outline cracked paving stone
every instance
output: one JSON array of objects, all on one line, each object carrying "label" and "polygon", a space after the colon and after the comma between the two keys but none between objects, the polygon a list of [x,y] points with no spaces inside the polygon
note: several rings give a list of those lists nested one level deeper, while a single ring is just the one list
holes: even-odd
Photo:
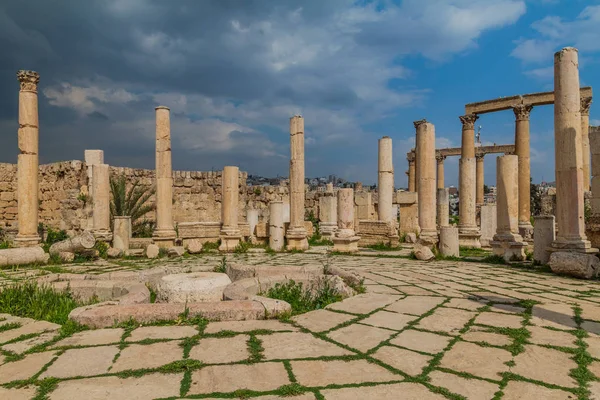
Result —
[{"label": "cracked paving stone", "polygon": [[111,373],[123,371],[150,368],[157,368],[170,363],[183,359],[183,349],[177,341],[172,341],[170,342],[162,342],[146,345],[134,344],[130,345],[123,349],[110,371]]},{"label": "cracked paving stone", "polygon": [[517,315],[505,314],[489,312],[484,312],[479,314],[473,323],[484,325],[498,327],[500,328],[505,327],[509,328],[518,329],[522,327],[523,318]]},{"label": "cracked paving stone", "polygon": [[404,380],[401,375],[397,375],[378,365],[370,363],[364,360],[340,361],[342,360],[328,361],[314,360],[316,361],[291,361],[292,370],[299,384],[310,387],[317,386],[326,386],[332,384],[353,384],[369,382],[387,382]]},{"label": "cracked paving stone", "polygon": [[491,383],[486,381],[474,379],[468,379],[452,374],[439,371],[434,371],[429,373],[430,383],[435,386],[443,387],[456,394],[458,394],[470,400],[488,400],[493,398],[495,393],[499,390],[499,385]]},{"label": "cracked paving stone", "polygon": [[258,337],[262,342],[262,346],[264,349],[263,354],[266,360],[281,359],[316,358],[326,356],[337,356],[350,355],[355,354],[348,350],[331,343],[315,337],[308,333],[293,332],[289,333],[277,333],[269,335],[262,335]]},{"label": "cracked paving stone", "polygon": [[193,336],[199,334],[196,328],[192,326],[148,326],[146,327],[141,327],[134,330],[129,337],[124,340],[130,342],[134,342],[149,339],[180,339]]},{"label": "cracked paving stone", "polygon": [[413,330],[406,330],[390,341],[390,343],[396,345],[410,349],[432,354],[436,354],[442,351],[449,343],[452,338],[432,333]]},{"label": "cracked paving stone", "polygon": [[524,352],[521,353],[514,358],[515,365],[510,371],[514,373],[530,379],[544,382],[566,387],[577,387],[577,382],[569,376],[571,370],[577,368],[577,364],[570,359],[571,355],[560,351],[533,345],[527,345]]},{"label": "cracked paving stone", "polygon": [[13,340],[23,335],[34,334],[45,332],[53,332],[58,330],[61,326],[57,324],[52,323],[45,321],[35,321],[22,326],[18,328],[8,330],[0,333],[0,343],[5,343],[9,341]]},{"label": "cracked paving stone", "polygon": [[[352,388],[332,389],[320,390],[326,400],[365,400],[369,399],[386,400],[445,400],[445,397],[439,394],[431,393],[426,387],[416,383],[407,383],[385,384],[371,386]],[[398,396],[401,392],[401,397]]]},{"label": "cracked paving stone", "polygon": [[434,331],[440,331],[452,334],[458,334],[461,329],[468,323],[470,319],[474,317],[477,313],[463,310],[448,308],[437,308],[433,314],[420,320],[416,327],[427,330]]},{"label": "cracked paving stone", "polygon": [[327,334],[328,337],[338,342],[360,351],[365,352],[378,345],[394,334],[394,332],[389,330],[360,324],[357,323],[331,332]]},{"label": "cracked paving stone", "polygon": [[[250,354],[248,350],[247,342],[250,336],[246,335],[239,335],[229,338],[202,338],[197,345],[192,348],[188,358],[201,361],[206,364],[219,364],[243,361],[249,358]],[[261,339],[263,336],[259,336]]]},{"label": "cracked paving stone", "polygon": [[101,329],[78,332],[56,343],[53,347],[74,346],[90,346],[111,344],[120,342],[122,336],[124,332],[124,330],[120,328],[115,329]]},{"label": "cracked paving stone", "polygon": [[394,303],[386,308],[386,310],[404,314],[419,315],[423,314],[427,312],[445,301],[445,297],[417,296],[409,296]]},{"label": "cracked paving stone", "polygon": [[531,383],[519,381],[509,381],[508,385],[503,389],[504,395],[501,400],[517,400],[532,399],[555,400],[574,400],[578,397],[572,393],[556,389],[551,389]]},{"label": "cracked paving stone", "polygon": [[367,314],[375,310],[386,306],[396,301],[401,298],[401,295],[375,294],[371,294],[367,293],[354,296],[346,299],[340,302],[334,303],[327,306],[326,309],[330,309],[334,310],[343,311],[353,314]]},{"label": "cracked paving stone", "polygon": [[56,353],[53,351],[48,352],[36,353],[27,356],[21,360],[4,364],[0,368],[0,384],[2,384],[16,380],[25,380],[30,378],[37,373],[54,358]]},{"label": "cracked paving stone", "polygon": [[216,392],[227,393],[245,389],[257,391],[266,391],[275,390],[281,386],[290,384],[289,378],[283,363],[279,362],[266,362],[247,365],[242,364],[234,365],[224,365],[208,366],[196,371],[192,372],[192,383],[188,394],[206,394]]},{"label": "cracked paving stone", "polygon": [[440,367],[450,369],[461,372],[466,372],[473,375],[494,380],[501,381],[500,373],[508,372],[509,368],[505,363],[511,361],[512,357],[511,353],[505,350],[487,347],[482,347],[475,344],[464,342],[457,342],[450,350],[445,353],[440,363]]},{"label": "cracked paving stone", "polygon": [[433,357],[420,354],[412,351],[390,346],[383,346],[374,353],[373,352],[372,357],[401,371],[409,375],[414,376],[421,374],[422,370],[427,366]]},{"label": "cracked paving stone", "polygon": [[81,376],[89,376],[107,373],[109,368],[112,364],[114,357],[119,351],[118,346],[102,346],[100,347],[95,347],[67,350],[55,361],[49,367],[40,377],[42,379],[46,377],[67,378]]},{"label": "cracked paving stone", "polygon": [[292,320],[299,325],[313,332],[321,332],[329,330],[339,325],[349,321],[357,317],[351,315],[333,312],[324,309],[320,309],[293,317]]},{"label": "cracked paving stone", "polygon": [[413,321],[419,317],[385,311],[378,311],[367,318],[360,321],[361,324],[371,325],[372,326],[386,328],[396,330],[402,330],[407,326],[409,322]]}]

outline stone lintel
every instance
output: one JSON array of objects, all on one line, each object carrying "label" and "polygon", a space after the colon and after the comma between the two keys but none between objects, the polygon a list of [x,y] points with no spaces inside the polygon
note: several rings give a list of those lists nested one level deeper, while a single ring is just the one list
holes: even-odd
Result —
[{"label": "stone lintel", "polygon": [[[550,92],[543,92],[499,98],[480,102],[470,103],[465,105],[465,114],[481,114],[510,109],[520,104],[533,106],[554,104],[554,91]],[[582,87],[580,90],[580,96],[583,98],[588,97],[592,97],[592,87]]]},{"label": "stone lintel", "polygon": [[[480,146],[475,146],[475,157],[482,156],[488,154],[497,154],[495,153],[513,154],[515,151],[515,145],[509,144],[504,145]],[[447,157],[456,156],[460,156],[462,148],[458,147],[456,148],[452,148],[436,149],[436,160],[444,159]],[[415,159],[415,153],[414,149],[407,153],[407,160],[410,162]]]}]

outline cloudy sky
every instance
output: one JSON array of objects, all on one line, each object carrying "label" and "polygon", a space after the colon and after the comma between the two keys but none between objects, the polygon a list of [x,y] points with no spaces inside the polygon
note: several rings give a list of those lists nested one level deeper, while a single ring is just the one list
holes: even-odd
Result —
[{"label": "cloudy sky", "polygon": [[[84,149],[104,149],[106,162],[113,165],[154,168],[154,107],[161,104],[171,108],[174,169],[209,170],[235,164],[252,174],[287,176],[289,159],[289,117],[299,112],[306,120],[306,176],[336,175],[370,184],[377,179],[377,139],[387,134],[393,138],[396,186],[406,186],[406,153],[414,145],[414,121],[424,118],[435,124],[438,147],[460,146],[460,116],[466,103],[530,92],[553,90],[553,52],[565,46],[579,47],[581,83],[600,89],[600,0],[108,0],[1,0],[0,11],[0,162],[17,162],[18,83],[15,74],[21,68],[40,72],[40,157],[42,163],[83,158]],[[534,108],[531,119],[533,181],[554,180],[553,115],[551,106]],[[483,143],[514,143],[514,115],[510,110],[480,117]],[[446,160],[446,184],[457,184],[457,158]],[[495,183],[495,156],[486,157],[486,183]],[[600,125],[600,94],[591,111],[592,124]]]}]

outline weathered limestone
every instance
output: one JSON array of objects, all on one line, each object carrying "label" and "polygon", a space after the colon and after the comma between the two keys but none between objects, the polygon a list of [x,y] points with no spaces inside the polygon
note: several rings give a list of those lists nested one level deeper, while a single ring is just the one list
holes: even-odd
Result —
[{"label": "weathered limestone", "polygon": [[396,201],[399,205],[400,221],[399,231],[403,234],[414,234],[419,232],[418,217],[418,209],[417,192],[399,192],[396,193]]},{"label": "weathered limestone", "polygon": [[435,130],[434,125],[425,120],[415,121],[417,148],[417,161],[418,181],[417,185],[419,202],[419,224],[421,231],[420,238],[429,244],[433,244],[437,242],[436,216],[436,171],[435,148]]},{"label": "weathered limestone", "polygon": [[319,198],[319,231],[322,237],[327,238],[333,237],[337,228],[337,200],[333,193],[326,193],[326,195]]},{"label": "weathered limestone", "polygon": [[518,157],[518,193],[519,234],[527,241],[532,241],[533,229],[530,220],[531,215],[530,208],[530,124],[529,119],[532,106],[521,104],[513,107],[515,118],[515,153]]},{"label": "weathered limestone", "polygon": [[408,191],[411,192],[416,192],[416,160],[414,156],[414,153],[411,152],[409,156],[407,158],[409,163],[408,176]]},{"label": "weathered limestone", "polygon": [[326,193],[334,194],[334,190],[333,183],[327,183],[326,186]]},{"label": "weathered limestone", "polygon": [[581,148],[581,132],[580,93],[578,63],[578,51],[574,48],[567,47],[556,53],[554,60],[555,103],[554,110],[555,142],[555,158],[557,198],[557,215],[558,235],[551,247],[556,251],[575,251],[587,253],[597,252],[597,249],[593,249],[585,234],[584,217],[584,196]]},{"label": "weathered limestone", "polygon": [[385,136],[379,140],[378,143],[378,214],[380,221],[389,222],[393,222],[392,208],[394,189],[394,174],[392,154],[392,138]]},{"label": "weathered limestone", "polygon": [[18,143],[19,149],[17,173],[18,187],[17,191],[18,213],[18,233],[14,242],[17,247],[27,247],[39,245],[41,239],[38,232],[39,185],[38,176],[39,158],[38,154],[39,132],[38,105],[37,88],[39,81],[39,73],[32,71],[19,70],[16,75],[20,83],[19,102],[19,114]]},{"label": "weathered limestone", "polygon": [[304,223],[304,219],[305,211],[304,207],[305,199],[305,172],[304,149],[304,119],[300,116],[295,116],[290,119],[290,148],[291,152],[290,167],[290,224],[286,234],[288,250],[304,250],[308,249],[307,232]]},{"label": "weathered limestone", "polygon": [[584,279],[590,279],[598,277],[600,273],[600,260],[595,255],[583,254],[576,252],[571,252],[557,251],[551,253],[548,264],[553,272],[558,274],[571,276]]},{"label": "weathered limestone", "polygon": [[18,248],[0,249],[0,266],[15,265],[23,265],[36,263],[41,264],[47,263],[50,256],[40,247],[36,246],[31,246],[24,248]]},{"label": "weathered limestone", "polygon": [[129,244],[132,233],[131,216],[115,216],[113,220],[113,248],[118,249],[125,251],[129,250]]},{"label": "weathered limestone", "polygon": [[159,247],[168,248],[173,246],[176,235],[174,228],[172,213],[173,191],[172,161],[171,146],[170,115],[170,110],[168,107],[160,106],[155,108],[156,122],[156,226],[153,236],[153,240]]},{"label": "weathered limestone", "polygon": [[256,239],[256,234],[255,230],[259,220],[259,210],[257,209],[248,209],[247,212],[247,222],[249,227],[250,237],[250,241],[255,243]]},{"label": "weathered limestone", "polygon": [[479,117],[473,113],[459,117],[462,124],[462,139],[461,158],[459,161],[459,233],[460,243],[462,246],[479,248],[481,245],[479,240],[480,233],[476,224],[476,165],[474,139],[474,123]]},{"label": "weathered limestone", "polygon": [[88,185],[88,192],[93,198],[93,174],[92,169],[93,165],[104,164],[104,154],[103,150],[84,150],[84,159],[87,167]]},{"label": "weathered limestone", "polygon": [[475,158],[476,158],[476,205],[480,206],[480,205],[484,204],[484,154],[477,154]]},{"label": "weathered limestone", "polygon": [[592,101],[592,97],[580,97],[581,107],[581,134],[582,138],[581,145],[581,151],[583,159],[583,187],[584,192],[590,190],[590,150],[589,129],[590,125],[589,120],[590,109]]},{"label": "weathered limestone", "polygon": [[272,250],[277,251],[283,250],[284,246],[284,226],[283,215],[284,211],[283,202],[279,201],[270,202],[269,232],[269,246]]},{"label": "weathered limestone", "polygon": [[490,247],[490,242],[494,236],[497,232],[497,208],[496,204],[485,204],[481,206],[480,216],[481,236],[480,240],[482,247]]},{"label": "weathered limestone", "polygon": [[591,181],[591,185],[592,197],[590,202],[591,208],[591,215],[589,220],[586,224],[586,234],[591,243],[592,247],[600,247],[600,127],[589,127],[589,138],[591,150],[591,169],[593,177]]},{"label": "weathered limestone", "polygon": [[354,191],[350,188],[339,189],[337,193],[337,211],[338,229],[333,239],[333,251],[344,252],[358,252],[358,242],[360,238],[355,234],[354,223]]},{"label": "weathered limestone", "polygon": [[458,228],[449,226],[440,226],[440,238],[438,246],[440,253],[444,256],[450,256],[459,257],[459,241]]},{"label": "weathered limestone", "polygon": [[437,173],[437,189],[445,189],[444,163],[446,156],[439,154],[438,155],[436,151]]},{"label": "weathered limestone", "polygon": [[358,220],[372,220],[375,216],[375,212],[372,199],[372,193],[363,191],[361,192],[354,192],[354,199],[356,208],[355,219]]},{"label": "weathered limestone", "polygon": [[240,244],[241,234],[238,224],[238,211],[239,189],[239,168],[236,166],[225,166],[222,173],[222,225],[220,233],[220,237],[221,243],[218,250],[228,252],[232,251]]},{"label": "weathered limestone", "polygon": [[437,188],[437,224],[439,228],[446,226],[449,226],[449,188]]},{"label": "weathered limestone", "polygon": [[112,238],[112,233],[110,230],[110,180],[109,165],[105,164],[98,164],[92,166],[93,176],[93,191],[94,195],[93,200],[93,228],[92,232],[96,239],[103,241],[110,241]]},{"label": "weathered limestone", "polygon": [[548,249],[555,240],[555,216],[536,216],[534,219],[534,252],[533,256],[535,261],[543,265],[548,263],[550,256]]},{"label": "weathered limestone", "polygon": [[92,249],[96,242],[94,235],[87,231],[85,231],[78,235],[53,244],[49,247],[49,254],[53,255],[57,255],[62,252],[77,253],[88,249]]},{"label": "weathered limestone", "polygon": [[497,158],[497,177],[496,181],[497,189],[497,232],[490,244],[495,254],[503,256],[506,261],[517,261],[525,259],[525,249],[526,245],[518,232],[518,156],[514,155],[505,155]]}]

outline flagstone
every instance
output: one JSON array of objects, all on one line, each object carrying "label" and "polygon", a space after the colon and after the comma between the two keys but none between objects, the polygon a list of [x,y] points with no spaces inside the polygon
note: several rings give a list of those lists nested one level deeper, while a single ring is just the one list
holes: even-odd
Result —
[{"label": "flagstone", "polygon": [[502,328],[503,327],[518,329],[522,327],[523,318],[517,315],[506,314],[490,312],[484,312],[479,314],[473,323],[484,325],[498,327]]},{"label": "flagstone", "polygon": [[17,380],[26,380],[30,378],[40,371],[40,370],[54,358],[56,353],[52,351],[46,352],[36,353],[25,356],[22,360],[6,363],[0,366],[0,384],[2,384]]},{"label": "flagstone", "polygon": [[600,335],[600,323],[592,321],[585,321],[581,324],[581,328],[588,332],[595,334]]},{"label": "flagstone", "polygon": [[420,315],[425,313],[447,300],[443,297],[421,296],[409,296],[403,299],[402,299],[387,307],[386,310],[405,314]]},{"label": "flagstone", "polygon": [[434,354],[441,352],[449,343],[452,338],[450,337],[432,333],[414,330],[405,330],[390,341],[390,343],[413,350]]},{"label": "flagstone", "polygon": [[429,383],[435,386],[442,387],[448,389],[450,392],[461,395],[470,400],[488,400],[493,398],[495,393],[499,390],[499,385],[485,381],[476,379],[468,379],[452,374],[439,371],[433,371],[427,375],[430,379]]},{"label": "flagstone", "polygon": [[134,330],[128,338],[126,338],[126,341],[132,342],[150,339],[180,339],[193,336],[199,334],[196,328],[192,326],[148,326],[146,327],[141,327]]},{"label": "flagstone", "polygon": [[433,314],[420,320],[416,327],[427,330],[434,331],[440,331],[452,334],[458,334],[464,327],[477,313],[458,309],[448,308],[437,308]]},{"label": "flagstone", "polygon": [[[415,383],[407,383],[384,384],[373,386],[368,386],[352,388],[332,389],[320,390],[326,400],[364,400],[368,399],[387,400],[396,400],[400,398],[403,400],[446,400],[444,396],[429,391],[425,386]],[[397,396],[401,393],[401,397]]]},{"label": "flagstone", "polygon": [[57,331],[61,327],[60,325],[45,321],[36,321],[24,325],[18,328],[8,330],[0,333],[0,343],[5,343],[9,341],[13,340],[23,335],[34,334],[51,331],[49,332]]},{"label": "flagstone", "polygon": [[[248,359],[250,355],[247,342],[250,336],[246,335],[239,335],[229,338],[202,338],[197,345],[192,348],[188,358],[199,360],[206,364],[218,364],[242,361]],[[267,336],[260,336],[261,339]]]},{"label": "flagstone", "polygon": [[229,331],[242,333],[259,330],[278,331],[297,331],[297,328],[289,324],[283,323],[277,320],[249,320],[245,321],[232,321],[210,322],[204,331],[207,334],[212,334],[224,331]]},{"label": "flagstone", "polygon": [[278,333],[260,336],[264,350],[263,354],[266,360],[281,359],[316,358],[326,356],[337,356],[350,355],[355,354],[350,351],[331,343],[315,337],[309,333],[293,332],[287,333]]},{"label": "flagstone", "polygon": [[570,333],[562,331],[558,331],[547,329],[542,327],[534,326],[528,326],[527,328],[531,335],[528,341],[532,343],[543,345],[549,345],[561,347],[576,347],[575,341],[577,340],[577,337]]},{"label": "flagstone", "polygon": [[382,310],[377,312],[373,314],[367,318],[360,321],[360,323],[377,327],[381,327],[396,330],[402,330],[407,326],[409,322],[413,321],[419,317],[396,313]]},{"label": "flagstone", "polygon": [[120,378],[113,376],[70,380],[59,382],[56,389],[49,396],[50,400],[70,400],[84,398],[88,400],[123,399],[132,400],[144,400],[158,398],[164,398],[176,396],[180,395],[180,383],[184,374],[161,374],[155,373],[145,375],[141,377]]},{"label": "flagstone", "polygon": [[544,304],[542,305],[535,305],[532,309],[532,316],[530,320],[530,323],[537,326],[548,326],[559,329],[566,330],[578,328],[573,318],[574,313],[571,305],[565,304]]},{"label": "flagstone", "polygon": [[47,332],[34,337],[27,339],[15,342],[1,346],[2,350],[13,352],[19,354],[23,353],[38,345],[46,343],[52,340],[56,337],[57,333],[55,332]]},{"label": "flagstone", "polygon": [[97,375],[107,373],[109,368],[112,364],[114,358],[119,351],[118,346],[100,346],[86,348],[66,350],[63,354],[58,357],[40,377],[42,379],[46,377],[65,378]]},{"label": "flagstone", "polygon": [[433,357],[420,354],[412,351],[391,346],[383,346],[374,353],[373,352],[372,357],[401,371],[409,375],[414,376],[420,375],[422,371],[429,363]]},{"label": "flagstone", "polygon": [[593,358],[600,359],[600,337],[596,336],[589,335],[588,337],[583,339],[588,345],[587,350]]},{"label": "flagstone", "polygon": [[394,332],[389,330],[360,324],[357,323],[331,332],[327,334],[328,337],[338,342],[360,351],[365,352],[375,347],[392,336]]},{"label": "flagstone", "polygon": [[0,386],[0,399],[13,400],[29,400],[33,398],[36,394],[36,390],[37,390],[35,386],[29,386],[22,388],[17,388],[7,389]]},{"label": "flagstone", "polygon": [[519,381],[509,381],[507,386],[503,389],[504,395],[501,400],[517,400],[532,399],[555,400],[573,400],[577,398],[574,394],[566,391],[555,389],[551,389],[531,383]]},{"label": "flagstone", "polygon": [[600,361],[594,361],[588,365],[588,370],[598,378],[600,379]]},{"label": "flagstone", "polygon": [[115,329],[101,329],[78,332],[56,343],[54,347],[73,346],[87,346],[104,345],[121,342],[120,341],[125,329],[117,328]]},{"label": "flagstone", "polygon": [[330,309],[334,310],[343,311],[353,314],[366,314],[375,311],[375,310],[386,306],[396,301],[402,297],[400,295],[378,294],[374,293],[372,294],[368,293],[366,294],[360,294],[346,299],[340,302],[334,303],[327,306],[326,309]]},{"label": "flagstone", "polygon": [[571,359],[571,355],[557,350],[542,347],[534,345],[527,345],[524,352],[521,353],[514,358],[515,365],[510,371],[527,378],[566,387],[577,387],[577,382],[569,376],[571,370],[577,368],[577,364]]},{"label": "flagstone", "polygon": [[192,383],[188,394],[204,394],[216,392],[227,393],[243,389],[259,391],[267,391],[274,390],[284,385],[290,384],[288,374],[282,362],[263,362],[265,363],[250,364],[218,365],[205,367],[192,373]]},{"label": "flagstone", "polygon": [[453,298],[443,306],[446,307],[464,309],[471,311],[475,311],[481,308],[486,306],[486,303],[469,299],[459,298]]},{"label": "flagstone", "polygon": [[498,346],[505,346],[509,345],[514,341],[508,336],[492,332],[486,332],[482,330],[473,330],[474,326],[471,330],[462,335],[461,338],[466,341],[472,342],[487,343],[491,345]]},{"label": "flagstone", "polygon": [[397,375],[382,367],[364,360],[360,360],[344,361],[340,360],[328,361],[314,360],[316,361],[291,361],[292,370],[299,384],[310,387],[317,386],[326,386],[332,384],[353,384],[369,382],[383,382],[400,381],[404,379],[401,375]]},{"label": "flagstone", "polygon": [[313,332],[322,332],[327,331],[337,326],[356,318],[355,316],[351,315],[334,312],[323,309],[320,309],[293,317],[292,320],[299,325]]},{"label": "flagstone", "polygon": [[473,375],[494,380],[501,381],[500,373],[508,372],[509,368],[505,363],[512,361],[512,355],[508,351],[500,349],[480,346],[466,342],[457,342],[449,351],[445,353],[440,363],[440,367],[451,369],[460,372],[466,372]]},{"label": "flagstone", "polygon": [[183,349],[178,341],[171,341],[169,342],[161,342],[147,345],[133,344],[126,347],[122,350],[118,358],[110,370],[111,373],[116,372],[149,368],[157,368],[183,359]]}]

